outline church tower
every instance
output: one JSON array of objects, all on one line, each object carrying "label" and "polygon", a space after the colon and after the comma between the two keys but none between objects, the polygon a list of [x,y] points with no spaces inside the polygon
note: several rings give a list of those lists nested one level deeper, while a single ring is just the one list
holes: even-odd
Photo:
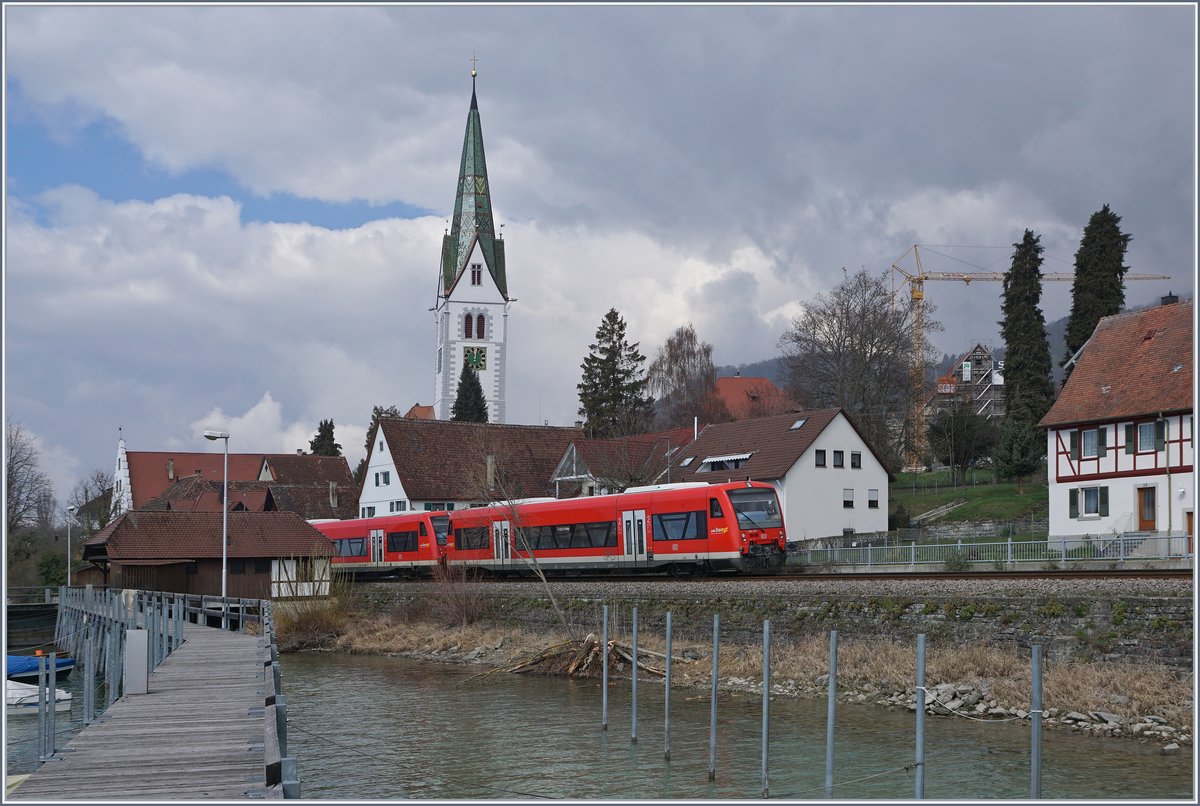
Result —
[{"label": "church tower", "polygon": [[472,69],[472,95],[468,114],[452,223],[443,239],[435,314],[437,348],[434,405],[436,419],[450,419],[464,362],[477,371],[487,404],[489,423],[505,423],[508,315],[512,301],[507,290],[504,243],[495,233],[475,85],[476,71]]}]

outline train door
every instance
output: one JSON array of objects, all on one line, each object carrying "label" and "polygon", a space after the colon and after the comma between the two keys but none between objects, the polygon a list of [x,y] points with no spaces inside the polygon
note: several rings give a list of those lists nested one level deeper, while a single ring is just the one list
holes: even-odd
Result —
[{"label": "train door", "polygon": [[385,539],[383,530],[370,530],[370,561],[376,563],[382,563],[384,560],[384,553]]},{"label": "train door", "polygon": [[643,561],[647,559],[647,543],[646,514],[644,510],[625,511],[622,516],[624,541],[624,559],[631,561]]},{"label": "train door", "polygon": [[495,522],[492,526],[494,555],[497,565],[507,565],[510,558],[510,525],[508,521]]}]

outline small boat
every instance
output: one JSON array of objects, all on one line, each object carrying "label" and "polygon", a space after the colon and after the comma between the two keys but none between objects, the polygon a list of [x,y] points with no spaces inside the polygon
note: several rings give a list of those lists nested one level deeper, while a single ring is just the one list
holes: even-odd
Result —
[{"label": "small boat", "polygon": [[[38,680],[38,656],[14,655],[9,654],[6,659],[6,679],[22,682],[36,684]],[[56,662],[56,679],[65,679],[74,667],[76,659],[67,657],[57,657]]]},{"label": "small boat", "polygon": [[[11,680],[6,680],[6,713],[10,716],[24,714],[37,714],[39,706],[39,693],[38,686],[18,682]],[[59,689],[54,690],[54,711],[69,711],[71,707],[72,694]]]}]

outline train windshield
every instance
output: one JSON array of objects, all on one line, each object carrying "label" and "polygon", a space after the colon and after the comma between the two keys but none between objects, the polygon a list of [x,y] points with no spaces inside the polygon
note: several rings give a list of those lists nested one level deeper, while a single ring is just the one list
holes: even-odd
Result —
[{"label": "train windshield", "polygon": [[740,529],[782,528],[783,523],[777,497],[773,490],[748,488],[750,489],[729,490],[728,495],[739,522]]},{"label": "train windshield", "polygon": [[436,538],[437,545],[444,546],[447,544],[447,538],[449,527],[449,517],[446,515],[431,516],[431,520]]}]

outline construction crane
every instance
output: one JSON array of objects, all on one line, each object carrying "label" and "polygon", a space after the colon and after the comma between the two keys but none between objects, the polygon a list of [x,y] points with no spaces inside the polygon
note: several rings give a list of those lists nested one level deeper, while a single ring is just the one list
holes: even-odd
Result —
[{"label": "construction crane", "polygon": [[[923,360],[925,320],[924,305],[924,282],[929,281],[960,281],[968,285],[974,281],[1003,281],[1008,273],[984,270],[972,272],[927,272],[922,265],[920,246],[915,244],[892,263],[892,306],[896,305],[898,295],[906,284],[910,287],[910,298],[913,315],[913,335],[911,373],[910,378],[915,389],[924,390],[925,368]],[[904,469],[920,469],[926,446],[925,402],[922,394],[914,398],[908,417],[910,441]],[[1042,272],[1042,281],[1074,281],[1073,272]],[[1170,279],[1170,275],[1156,274],[1124,274],[1124,281]],[[899,265],[912,252],[916,268],[915,274]],[[897,283],[897,275],[903,277]]]}]

